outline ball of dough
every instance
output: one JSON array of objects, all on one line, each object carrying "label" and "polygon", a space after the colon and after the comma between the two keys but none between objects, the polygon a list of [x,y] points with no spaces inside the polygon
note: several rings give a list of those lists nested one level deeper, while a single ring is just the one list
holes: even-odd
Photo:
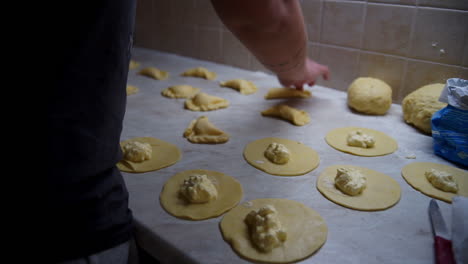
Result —
[{"label": "ball of dough", "polygon": [[348,105],[353,109],[359,112],[369,114],[377,115],[381,115],[385,114],[390,107],[392,103],[392,90],[390,86],[381,80],[369,77],[360,77],[352,82],[348,89]]},{"label": "ball of dough", "polygon": [[431,134],[431,119],[433,114],[437,111],[445,107],[446,104],[438,101],[438,99],[444,87],[444,84],[435,83],[437,84],[432,84],[423,86],[409,94],[403,99],[402,104],[403,115],[404,119],[407,123],[411,124],[425,133]]}]

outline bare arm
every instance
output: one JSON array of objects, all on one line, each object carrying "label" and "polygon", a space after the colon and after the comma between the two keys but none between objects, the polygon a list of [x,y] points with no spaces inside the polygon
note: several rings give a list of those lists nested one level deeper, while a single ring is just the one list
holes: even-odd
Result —
[{"label": "bare arm", "polygon": [[303,84],[308,84],[313,85],[318,77],[322,76],[328,80],[328,67],[318,64],[307,58],[307,37],[301,9],[297,0],[218,0],[212,0],[213,5],[220,18],[226,26],[252,53],[263,65],[275,73],[282,84],[286,86],[294,86],[301,89]]}]

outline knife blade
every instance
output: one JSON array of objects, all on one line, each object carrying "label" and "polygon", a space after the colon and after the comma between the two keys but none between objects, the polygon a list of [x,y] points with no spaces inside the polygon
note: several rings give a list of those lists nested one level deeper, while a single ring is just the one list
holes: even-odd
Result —
[{"label": "knife blade", "polygon": [[455,264],[454,256],[452,249],[452,244],[449,236],[448,231],[443,218],[440,212],[437,202],[432,198],[429,205],[429,214],[432,226],[433,234],[435,243],[434,243],[436,259],[436,264]]}]

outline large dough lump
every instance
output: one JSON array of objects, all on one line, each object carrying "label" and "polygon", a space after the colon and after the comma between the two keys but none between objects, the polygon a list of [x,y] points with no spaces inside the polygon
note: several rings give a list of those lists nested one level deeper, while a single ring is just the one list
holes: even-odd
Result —
[{"label": "large dough lump", "polygon": [[427,134],[431,134],[431,119],[433,114],[437,111],[445,107],[446,104],[438,101],[439,97],[445,85],[437,83],[424,86],[414,91],[406,96],[402,101],[403,117],[407,124],[411,124],[423,132]]},{"label": "large dough lump", "polygon": [[386,113],[390,107],[392,102],[392,90],[390,86],[381,80],[375,78],[367,77],[360,77],[352,82],[348,89],[348,105],[355,110],[362,113],[378,115],[382,115]]}]

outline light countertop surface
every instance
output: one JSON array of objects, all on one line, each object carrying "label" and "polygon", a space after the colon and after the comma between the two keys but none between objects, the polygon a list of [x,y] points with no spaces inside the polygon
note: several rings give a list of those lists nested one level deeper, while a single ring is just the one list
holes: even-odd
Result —
[{"label": "light countertop surface", "polygon": [[[432,138],[419,132],[404,122],[400,105],[394,104],[385,116],[362,115],[353,112],[346,106],[346,93],[319,86],[308,88],[313,94],[309,99],[267,100],[263,98],[269,88],[281,87],[274,76],[141,48],[134,48],[132,59],[140,63],[140,68],[129,71],[128,84],[138,86],[140,92],[127,97],[127,107],[121,140],[137,137],[148,136],[162,139],[179,147],[182,153],[181,161],[171,166],[157,171],[137,174],[123,173],[130,195],[130,207],[137,223],[136,238],[140,246],[163,263],[249,263],[237,255],[223,239],[219,227],[222,216],[202,221],[189,221],[176,218],[167,213],[159,204],[159,194],[166,180],[178,172],[193,169],[204,169],[218,171],[236,178],[242,185],[244,193],[240,203],[259,198],[285,198],[298,201],[317,211],[324,219],[328,227],[327,241],[319,251],[300,263],[434,263],[433,239],[428,212],[430,198],[410,187],[401,176],[401,167],[413,162],[434,162],[454,166],[432,153]],[[325,198],[316,188],[317,177],[327,167],[336,164],[348,164],[365,167],[381,172],[395,179],[401,187],[401,199],[396,205],[384,211],[368,212],[352,210],[338,205]],[[301,142],[317,151],[320,156],[320,165],[314,170],[304,175],[295,177],[285,177],[269,175],[249,165],[243,158],[243,149],[249,142],[266,137],[281,137]],[[328,145],[323,139],[329,130],[346,126],[365,127],[381,131],[397,140],[400,148],[393,154],[377,157],[360,157],[338,151]],[[184,99],[170,99],[162,96],[161,91],[171,85],[187,84],[200,88],[204,92],[230,100],[229,108],[206,112],[195,112],[184,109]],[[231,135],[228,143],[213,145],[189,143],[182,135],[191,121],[205,114],[214,125]],[[300,127],[279,119],[261,116],[260,112],[280,102],[286,102],[291,106],[307,111],[311,118],[311,123]],[[220,87],[218,82],[237,78],[252,80],[260,90],[253,95],[243,95],[232,89]],[[217,73],[219,77],[213,81],[197,78],[179,76],[184,70],[201,65]],[[151,66],[170,72],[168,80],[159,81],[137,74],[138,70]],[[451,224],[451,205],[444,202],[438,201],[447,224]],[[408,155],[415,155],[417,159],[407,159]]]}]

